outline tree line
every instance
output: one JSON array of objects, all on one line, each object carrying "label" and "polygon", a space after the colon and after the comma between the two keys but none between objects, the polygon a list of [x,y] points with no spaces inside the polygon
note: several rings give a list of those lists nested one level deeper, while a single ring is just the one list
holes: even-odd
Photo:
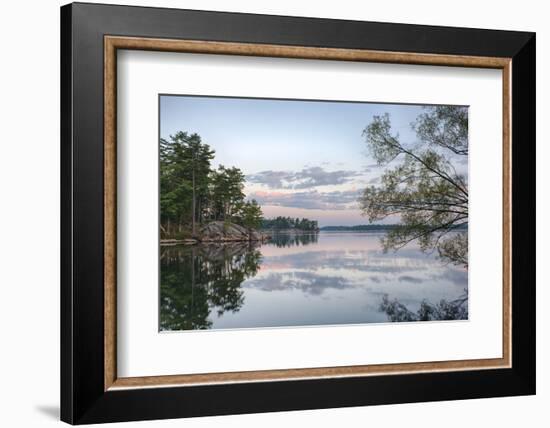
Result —
[{"label": "tree line", "polygon": [[236,223],[249,228],[260,228],[262,220],[262,211],[256,200],[246,201],[244,191],[245,176],[239,168],[219,165],[217,169],[213,168],[211,162],[214,158],[215,152],[208,144],[202,142],[200,135],[180,131],[166,139],[160,138],[160,214],[161,234],[167,237],[176,237],[195,236],[201,223],[212,221],[226,221]]},{"label": "tree line", "polygon": [[318,231],[318,222],[315,220],[311,220],[304,218],[295,218],[279,216],[271,219],[263,219],[261,223],[261,229],[288,230],[313,231]]}]

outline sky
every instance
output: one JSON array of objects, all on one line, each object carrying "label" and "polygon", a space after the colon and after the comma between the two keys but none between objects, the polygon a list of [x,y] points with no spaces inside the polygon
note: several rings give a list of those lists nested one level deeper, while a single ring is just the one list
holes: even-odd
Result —
[{"label": "sky", "polygon": [[199,134],[204,142],[215,150],[214,166],[239,167],[246,176],[245,192],[247,199],[256,199],[261,205],[264,217],[287,216],[318,220],[320,226],[368,224],[368,219],[361,214],[357,200],[364,188],[377,183],[384,169],[369,155],[362,132],[375,115],[390,114],[393,133],[399,133],[401,143],[414,143],[417,138],[410,125],[423,111],[422,106],[412,105],[344,102],[210,97],[194,96],[160,95],[160,137],[165,139],[179,131]]}]

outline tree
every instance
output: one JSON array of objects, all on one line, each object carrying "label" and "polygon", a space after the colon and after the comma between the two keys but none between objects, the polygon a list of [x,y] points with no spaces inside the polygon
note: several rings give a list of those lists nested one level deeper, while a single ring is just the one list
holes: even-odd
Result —
[{"label": "tree", "polygon": [[[206,144],[202,142],[201,137],[197,134],[189,134],[185,132],[179,132],[167,139],[160,139],[160,193],[161,231],[167,238],[186,230],[187,235],[196,235],[196,225],[210,219],[240,222],[245,201],[244,187],[245,175],[239,168],[234,167],[228,168],[220,165],[216,171],[211,168],[211,162],[215,152]],[[258,206],[253,209],[247,206],[250,222],[257,224],[253,217]]]},{"label": "tree", "polygon": [[231,168],[226,168],[225,172],[226,176],[226,208],[225,219],[231,221],[240,211],[244,202],[245,195],[243,191],[244,187],[245,177],[244,173],[238,168],[233,167]]},{"label": "tree", "polygon": [[217,220],[224,219],[226,208],[227,177],[225,171],[225,167],[220,164],[217,170],[211,172],[211,192],[212,200],[211,209],[212,219]]},{"label": "tree", "polygon": [[468,134],[467,109],[463,107],[447,106],[425,107],[425,113],[421,114],[411,126],[420,142],[412,147],[401,142],[398,134],[392,134],[389,114],[374,116],[372,121],[363,131],[368,149],[379,165],[387,167],[382,176],[380,185],[367,187],[359,201],[363,212],[371,222],[381,220],[390,216],[399,216],[402,224],[389,230],[383,240],[384,250],[392,249],[396,250],[417,239],[423,251],[438,250],[440,257],[456,264],[467,266],[467,233],[456,231],[468,224],[468,193],[467,178],[456,171],[454,164],[468,154]]},{"label": "tree", "polygon": [[232,221],[238,215],[241,208],[244,203],[245,195],[243,191],[245,179],[245,175],[240,169],[235,167],[227,168],[220,164],[216,171],[212,171],[211,176],[212,212],[215,220],[223,220]]},{"label": "tree", "polygon": [[318,231],[318,222],[315,220],[309,220],[305,218],[300,219],[296,218],[278,216],[278,217],[270,219],[263,219],[261,225],[262,228],[267,229],[281,230],[288,229],[294,229],[304,231]]},{"label": "tree", "polygon": [[211,161],[214,157],[214,152],[209,145],[202,143],[201,138],[198,134],[189,134],[185,132],[178,132],[167,140],[160,139],[160,163],[161,223],[167,224],[166,230],[170,233],[171,223],[176,223],[180,230],[182,225],[189,221],[192,225],[193,235],[195,232],[195,224],[201,220],[203,211],[207,204],[208,187]]},{"label": "tree", "polygon": [[242,225],[250,229],[256,229],[260,227],[262,223],[263,215],[261,208],[257,202],[254,198],[252,201],[248,201],[242,206],[240,215],[241,219]]}]

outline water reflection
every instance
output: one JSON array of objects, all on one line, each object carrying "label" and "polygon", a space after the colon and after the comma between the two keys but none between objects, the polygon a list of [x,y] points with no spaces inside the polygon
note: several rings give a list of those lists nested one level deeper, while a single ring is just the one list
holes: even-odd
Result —
[{"label": "water reflection", "polygon": [[252,277],[257,273],[262,255],[253,244],[245,243],[174,247],[161,248],[160,330],[208,329],[212,327],[212,322],[209,317],[213,311],[219,316],[227,312],[237,313],[245,301],[241,285],[246,278]]},{"label": "water reflection", "polygon": [[422,301],[419,309],[415,312],[412,311],[396,299],[391,300],[387,294],[383,296],[380,306],[380,310],[385,312],[391,322],[399,322],[447,320],[463,320],[468,319],[468,295],[466,289],[463,295],[452,301],[442,300],[436,303],[432,303],[426,300]]},{"label": "water reflection", "polygon": [[313,244],[317,243],[319,234],[318,232],[312,232],[290,233],[273,232],[272,237],[271,244],[279,248]]},{"label": "water reflection", "polygon": [[161,248],[160,330],[211,329],[294,326],[404,321],[409,319],[392,316],[380,309],[385,295],[389,296],[412,313],[422,310],[427,302],[453,301],[467,290],[467,271],[463,268],[443,264],[432,255],[426,255],[413,245],[394,253],[385,254],[381,251],[378,233],[320,233],[310,234],[277,234],[272,241],[261,246],[243,243],[184,246]]}]

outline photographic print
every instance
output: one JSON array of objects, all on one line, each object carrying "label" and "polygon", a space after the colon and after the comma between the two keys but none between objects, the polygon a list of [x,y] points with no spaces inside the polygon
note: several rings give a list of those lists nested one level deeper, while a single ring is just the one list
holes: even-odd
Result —
[{"label": "photographic print", "polygon": [[317,326],[374,323],[468,320],[468,106],[420,105],[360,102],[173,95],[159,95],[160,255],[159,331]]}]

